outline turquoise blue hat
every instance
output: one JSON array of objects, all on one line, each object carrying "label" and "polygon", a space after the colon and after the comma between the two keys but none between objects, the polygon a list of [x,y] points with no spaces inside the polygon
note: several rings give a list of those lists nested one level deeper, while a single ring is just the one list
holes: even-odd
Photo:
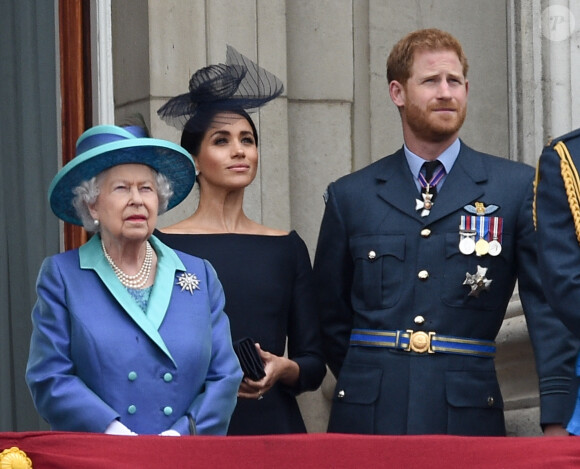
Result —
[{"label": "turquoise blue hat", "polygon": [[172,184],[173,194],[168,203],[168,210],[176,206],[187,197],[195,182],[195,165],[188,151],[178,145],[168,141],[147,137],[144,129],[138,126],[124,127],[109,125],[100,125],[91,128],[83,133],[76,142],[76,156],[58,172],[51,182],[48,193],[51,208],[57,217],[67,222],[82,226],[82,221],[78,216],[72,202],[74,198],[73,189],[105,170],[120,164],[145,164],[167,177]]}]

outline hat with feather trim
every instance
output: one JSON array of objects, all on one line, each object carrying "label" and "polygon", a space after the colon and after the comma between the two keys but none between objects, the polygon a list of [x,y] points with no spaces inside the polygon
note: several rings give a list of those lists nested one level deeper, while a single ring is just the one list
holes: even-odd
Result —
[{"label": "hat with feather trim", "polygon": [[138,126],[121,127],[110,125],[98,125],[87,130],[77,140],[75,157],[62,168],[53,179],[49,187],[48,196],[51,208],[57,217],[66,222],[82,226],[82,222],[73,205],[74,194],[73,190],[83,182],[89,180],[111,167],[123,164],[143,164],[149,166],[166,177],[172,184],[173,194],[168,203],[167,210],[173,208],[186,198],[195,183],[195,166],[191,156],[185,149],[178,145],[168,141],[148,137],[145,130]]}]

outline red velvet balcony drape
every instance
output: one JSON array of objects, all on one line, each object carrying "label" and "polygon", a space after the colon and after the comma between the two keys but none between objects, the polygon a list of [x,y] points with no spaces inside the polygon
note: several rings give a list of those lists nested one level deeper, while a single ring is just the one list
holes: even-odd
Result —
[{"label": "red velvet balcony drape", "polygon": [[528,469],[553,468],[564,469],[580,467],[580,439],[573,437],[522,437],[486,438],[439,436],[377,436],[320,434],[256,437],[168,437],[148,436],[124,437],[81,433],[34,432],[30,433],[0,433],[0,451],[16,446],[30,458],[35,469],[52,468],[114,469],[183,468],[219,468],[254,469],[272,467],[278,469],[342,468],[479,469]]}]

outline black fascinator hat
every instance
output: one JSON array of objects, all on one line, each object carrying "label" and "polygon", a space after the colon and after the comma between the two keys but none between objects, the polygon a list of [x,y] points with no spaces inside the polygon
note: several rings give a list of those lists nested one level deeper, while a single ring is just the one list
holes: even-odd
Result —
[{"label": "black fascinator hat", "polygon": [[202,130],[218,111],[241,111],[252,112],[278,96],[283,92],[284,88],[281,80],[240,53],[228,44],[225,64],[212,65],[202,68],[194,73],[189,82],[189,92],[172,98],[157,111],[160,118],[170,125],[182,130],[193,132]]}]

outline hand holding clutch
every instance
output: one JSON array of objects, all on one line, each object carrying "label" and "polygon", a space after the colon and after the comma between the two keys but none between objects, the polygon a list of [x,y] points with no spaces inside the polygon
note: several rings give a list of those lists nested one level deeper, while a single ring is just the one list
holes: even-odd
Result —
[{"label": "hand holding clutch", "polygon": [[264,365],[257,349],[256,349],[254,340],[248,337],[246,337],[233,343],[234,350],[237,355],[243,372],[245,376],[254,381],[258,381],[265,376]]}]

